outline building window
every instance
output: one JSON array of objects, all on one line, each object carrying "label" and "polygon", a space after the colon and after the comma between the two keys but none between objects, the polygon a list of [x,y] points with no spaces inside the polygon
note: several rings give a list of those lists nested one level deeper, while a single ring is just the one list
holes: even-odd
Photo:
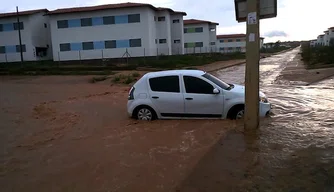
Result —
[{"label": "building window", "polygon": [[92,26],[92,18],[84,18],[82,19],[81,20],[81,26],[83,27],[88,26]]},{"label": "building window", "polygon": [[6,46],[5,49],[6,49],[6,53],[16,53],[17,52],[16,47],[16,45],[12,45],[14,46]]},{"label": "building window", "polygon": [[65,44],[60,44],[60,51],[70,51],[71,50],[70,45],[69,43],[63,43]]},{"label": "building window", "polygon": [[192,42],[190,43],[184,43],[184,47],[187,48],[202,47],[203,47],[203,42]]},{"label": "building window", "polygon": [[228,42],[233,42],[233,40],[231,39],[229,39]]},{"label": "building window", "polygon": [[210,45],[215,45],[215,42],[211,42]]},{"label": "building window", "polygon": [[[16,45],[16,52],[20,52],[20,50],[21,52],[20,45]],[[22,48],[22,52],[26,52],[26,47],[23,43]]]},{"label": "building window", "polygon": [[4,25],[0,24],[0,32],[4,31],[3,30],[3,26]]},{"label": "building window", "polygon": [[105,45],[104,41],[96,41],[98,42],[93,42],[94,46],[94,49],[105,49]]},{"label": "building window", "polygon": [[174,43],[176,44],[182,42],[178,39],[173,41],[175,42]]},{"label": "building window", "polygon": [[7,23],[2,25],[3,27],[3,31],[13,31],[14,29],[13,23]]},{"label": "building window", "polygon": [[162,17],[158,17],[158,21],[165,21],[165,17],[163,15]]},{"label": "building window", "polygon": [[210,28],[211,33],[212,32],[216,31],[216,28]]},{"label": "building window", "polygon": [[115,24],[121,24],[128,23],[128,15],[117,15],[119,16],[115,16]]},{"label": "building window", "polygon": [[180,23],[180,20],[179,19],[175,19],[174,18],[173,23]]},{"label": "building window", "polygon": [[159,39],[159,44],[163,44],[167,43],[167,40],[165,39]]},{"label": "building window", "polygon": [[47,24],[45,22],[44,24],[44,28],[47,28]]},{"label": "building window", "polygon": [[0,54],[2,54],[6,53],[6,51],[5,46],[0,46]]},{"label": "building window", "polygon": [[203,27],[197,27],[199,28],[195,28],[195,32],[200,33],[198,32],[203,32]]},{"label": "building window", "polygon": [[61,20],[57,21],[57,24],[58,28],[68,28],[68,20]]},{"label": "building window", "polygon": [[105,41],[105,48],[108,49],[112,48],[116,48],[116,41],[114,40],[110,40],[112,41]]},{"label": "building window", "polygon": [[[20,29],[21,30],[23,30],[24,29],[23,22],[21,22],[19,23]],[[13,25],[14,29],[14,30],[18,30],[18,23],[14,23],[14,27]]]},{"label": "building window", "polygon": [[94,48],[94,43],[92,42],[83,42],[82,44],[83,50],[93,50]]},{"label": "building window", "polygon": [[115,24],[115,17],[113,16],[105,16],[107,17],[103,17],[103,23],[104,25]]},{"label": "building window", "polygon": [[224,51],[225,49],[222,47],[220,47],[220,51]]},{"label": "building window", "polygon": [[94,26],[101,25],[105,24],[103,22],[103,18],[101,17],[94,17],[96,18],[92,18],[92,25]]},{"label": "building window", "polygon": [[141,39],[130,39],[130,47],[141,47]]},{"label": "building window", "polygon": [[82,43],[70,43],[70,49],[73,51],[77,51],[82,50]]},{"label": "building window", "polygon": [[116,48],[126,48],[130,47],[129,40],[116,40]]},{"label": "building window", "polygon": [[224,40],[220,40],[220,43],[224,43]]},{"label": "building window", "polygon": [[136,23],[140,22],[140,14],[131,14],[129,15],[128,16],[128,22],[131,23]]},{"label": "building window", "polygon": [[68,20],[68,27],[72,28],[73,27],[80,27],[81,26],[81,22],[80,19],[70,19],[72,20]]},{"label": "building window", "polygon": [[233,47],[228,47],[228,50],[233,50]]},{"label": "building window", "polygon": [[195,47],[203,47],[203,42],[196,42],[195,45]]},{"label": "building window", "polygon": [[239,53],[241,51],[241,47],[236,47],[236,49]]},{"label": "building window", "polygon": [[236,42],[240,42],[241,40],[240,39],[236,39]]},{"label": "building window", "polygon": [[203,32],[203,27],[199,27],[195,28],[184,28],[184,33],[196,33]]}]

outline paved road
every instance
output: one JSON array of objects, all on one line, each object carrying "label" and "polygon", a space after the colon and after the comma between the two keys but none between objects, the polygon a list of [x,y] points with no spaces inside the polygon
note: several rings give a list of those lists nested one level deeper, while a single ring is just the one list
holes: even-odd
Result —
[{"label": "paved road", "polygon": [[[260,89],[265,92],[274,106],[272,117],[261,121],[261,126],[257,133],[245,136],[242,132],[242,128],[238,131],[232,133],[217,143],[198,164],[195,170],[187,178],[181,186],[182,191],[227,191],[334,191],[334,78],[309,86],[305,86],[300,82],[290,82],[276,78],[285,67],[298,53],[298,49],[285,53],[261,60],[260,65]],[[216,72],[220,78],[228,82],[244,83],[245,65],[241,65]]]}]

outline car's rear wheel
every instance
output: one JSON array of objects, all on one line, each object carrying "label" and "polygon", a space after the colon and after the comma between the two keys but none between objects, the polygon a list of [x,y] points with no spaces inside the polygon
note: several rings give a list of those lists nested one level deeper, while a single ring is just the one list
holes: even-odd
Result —
[{"label": "car's rear wheel", "polygon": [[134,117],[139,120],[143,120],[150,121],[156,119],[156,114],[154,110],[150,107],[146,106],[141,106],[139,107],[135,110]]}]

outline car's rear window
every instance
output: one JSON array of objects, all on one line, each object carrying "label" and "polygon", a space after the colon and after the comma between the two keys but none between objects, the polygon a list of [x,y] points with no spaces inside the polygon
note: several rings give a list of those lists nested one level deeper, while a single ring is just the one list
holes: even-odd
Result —
[{"label": "car's rear window", "polygon": [[150,87],[152,91],[157,92],[172,92],[179,93],[180,91],[179,76],[175,76],[167,76],[150,78],[149,81]]}]

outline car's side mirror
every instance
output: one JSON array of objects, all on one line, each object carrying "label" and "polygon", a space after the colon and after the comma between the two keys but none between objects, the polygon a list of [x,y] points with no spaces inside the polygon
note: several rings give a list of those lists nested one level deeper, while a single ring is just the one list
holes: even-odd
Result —
[{"label": "car's side mirror", "polygon": [[215,94],[219,94],[220,93],[219,89],[215,88],[213,90],[214,95]]}]

